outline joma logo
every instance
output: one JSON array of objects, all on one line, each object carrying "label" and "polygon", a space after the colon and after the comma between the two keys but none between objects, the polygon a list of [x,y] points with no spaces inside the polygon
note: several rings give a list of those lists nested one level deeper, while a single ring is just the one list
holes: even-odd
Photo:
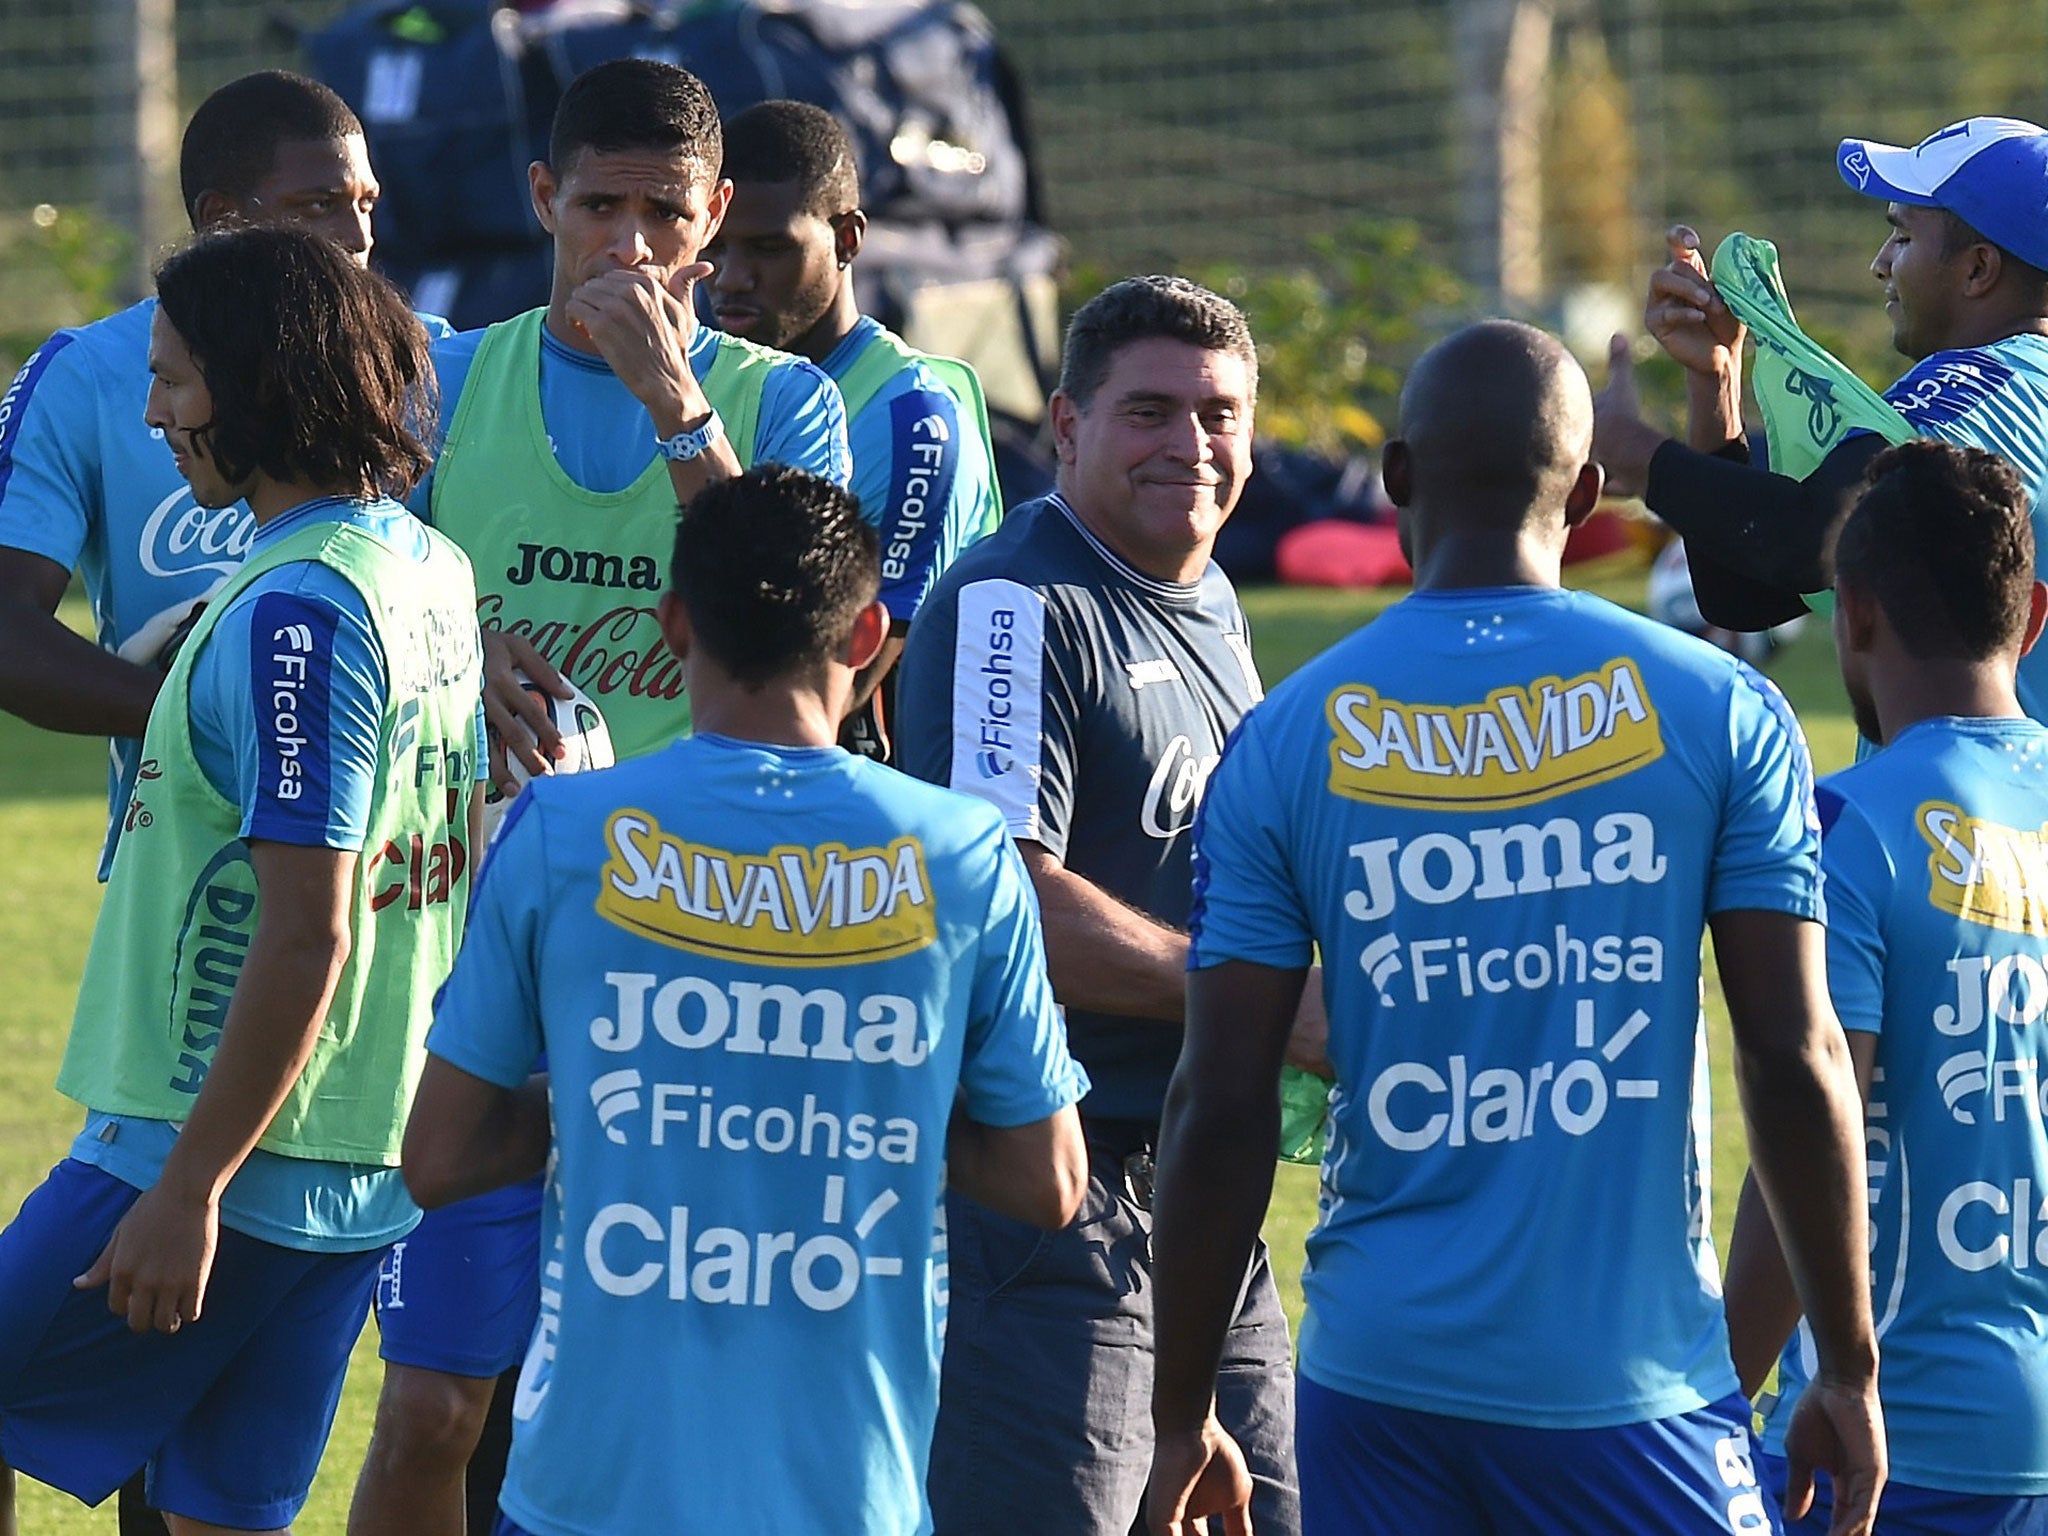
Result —
[{"label": "joma logo", "polygon": [[518,544],[519,563],[506,568],[506,578],[519,587],[529,585],[535,580],[617,589],[657,592],[662,586],[658,563],[652,556],[640,555],[629,560],[618,554],[529,543]]}]

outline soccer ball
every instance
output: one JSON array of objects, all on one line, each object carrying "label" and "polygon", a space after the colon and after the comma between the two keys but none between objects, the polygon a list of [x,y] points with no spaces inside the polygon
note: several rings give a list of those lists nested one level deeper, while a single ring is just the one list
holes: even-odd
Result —
[{"label": "soccer ball", "polygon": [[[597,705],[571,682],[572,697],[561,700],[537,686],[522,670],[515,677],[546,712],[562,739],[566,755],[554,763],[553,773],[562,774],[612,767],[616,759],[607,725]],[[483,815],[484,842],[488,846],[510,801],[493,780],[487,784]],[[518,759],[507,755],[507,771],[523,786],[530,776]]]}]

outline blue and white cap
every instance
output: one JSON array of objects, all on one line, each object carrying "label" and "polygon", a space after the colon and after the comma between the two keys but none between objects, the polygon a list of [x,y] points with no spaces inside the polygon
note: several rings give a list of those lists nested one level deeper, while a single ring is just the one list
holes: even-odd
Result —
[{"label": "blue and white cap", "polygon": [[1946,127],[1910,148],[1845,138],[1838,147],[1838,168],[1845,182],[1864,195],[1908,205],[1943,208],[1959,217],[1987,239],[2036,267],[2048,270],[2048,130],[2025,120],[1978,116]]}]

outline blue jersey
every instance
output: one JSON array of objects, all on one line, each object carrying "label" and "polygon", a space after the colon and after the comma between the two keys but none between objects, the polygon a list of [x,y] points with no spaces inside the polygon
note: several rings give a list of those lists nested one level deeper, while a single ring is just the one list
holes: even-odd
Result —
[{"label": "blue jersey", "polygon": [[[1879,1035],[1868,1115],[1874,1302],[1882,1359],[1879,1385],[1896,1482],[1965,1494],[2048,1495],[2048,1109],[2040,1066],[2048,1034],[2048,731],[2032,721],[1944,718],[1916,723],[1876,755],[1820,785],[1828,900],[1828,985],[1845,1028]],[[1779,1453],[1792,1406],[1816,1367],[1811,1337],[1804,1324],[1780,1364],[1781,1399],[1767,1426],[1767,1448]]]},{"label": "blue jersey", "polygon": [[[244,838],[355,851],[364,847],[388,690],[386,669],[362,594],[344,576],[314,562],[295,562],[269,571],[246,587],[216,623],[194,665],[189,694],[193,748],[200,768],[221,796],[241,807]],[[223,1223],[277,1245],[325,1251],[352,1251],[381,1246],[409,1230],[420,1218],[395,1167],[337,1165],[257,1151],[251,1154],[223,1194]],[[178,1130],[168,1122],[92,1114],[71,1154],[141,1189],[155,1184]],[[250,548],[259,549],[320,520],[349,521],[420,561],[428,556],[423,530],[397,503],[322,499],[303,504],[254,531]],[[283,630],[302,630],[308,644],[300,651],[268,642]]]},{"label": "blue jersey", "polygon": [[[566,346],[541,327],[540,391],[542,414],[550,446],[565,473],[579,486],[602,495],[623,491],[647,472],[658,435],[646,410],[601,357]],[[835,385],[812,363],[792,357],[786,366],[773,369],[764,383],[758,419],[755,463],[786,463],[845,485],[850,473],[843,403]],[[433,354],[440,394],[442,435],[451,423],[484,329],[453,334],[435,344]],[[723,338],[720,332],[700,324],[690,340],[687,359],[699,380],[707,377]],[[429,515],[431,474],[416,490],[410,505],[422,516]]]},{"label": "blue jersey", "polygon": [[940,1200],[946,1129],[957,1094],[974,1120],[1005,1127],[1043,1120],[1084,1091],[1052,1002],[1031,886],[994,810],[833,749],[773,748],[702,735],[600,773],[536,781],[509,810],[479,883],[464,947],[442,998],[428,1049],[466,1072],[507,1087],[520,1083],[546,1047],[555,1154],[544,1228],[541,1320],[520,1383],[504,1510],[535,1536],[842,1531],[909,1536],[923,1518],[923,1475],[936,1408],[945,1262]]},{"label": "blue jersey", "polygon": [[1405,1409],[1533,1427],[1601,1428],[1691,1412],[1735,1390],[1709,1227],[1699,952],[1705,918],[1735,908],[1819,916],[1818,844],[1806,747],[1781,695],[1756,673],[1710,646],[1581,593],[1520,588],[1416,594],[1302,669],[1245,719],[1222,756],[1197,822],[1190,965],[1305,966],[1320,945],[1336,1081],[1318,1224],[1310,1239],[1300,1369],[1329,1389]]},{"label": "blue jersey", "polygon": [[[23,549],[80,573],[91,601],[100,644],[142,663],[155,658],[132,648],[155,618],[209,594],[237,569],[253,538],[253,518],[246,504],[211,510],[197,506],[159,431],[144,424],[153,297],[89,326],[59,331],[31,356],[0,401],[0,545]],[[110,866],[119,813],[130,797],[140,741],[114,740],[109,778],[110,825],[100,869],[102,879]],[[422,315],[431,334],[449,334],[446,322]]]},{"label": "blue jersey", "polygon": [[[1937,352],[1914,366],[1885,392],[1885,397],[1920,435],[1999,454],[2019,474],[2030,499],[2040,576],[2048,580],[2048,336],[2024,332],[1980,347]],[[2020,662],[2019,696],[2030,717],[2048,721],[2048,649],[2038,647]]]},{"label": "blue jersey", "polygon": [[[927,366],[919,363],[896,373],[848,423],[853,491],[867,520],[879,531],[882,560],[881,598],[895,621],[909,623],[937,579],[961,551],[989,530],[1000,510],[993,467],[977,421],[962,420],[959,404]],[[825,373],[842,383],[883,328],[864,316],[823,362]]]}]

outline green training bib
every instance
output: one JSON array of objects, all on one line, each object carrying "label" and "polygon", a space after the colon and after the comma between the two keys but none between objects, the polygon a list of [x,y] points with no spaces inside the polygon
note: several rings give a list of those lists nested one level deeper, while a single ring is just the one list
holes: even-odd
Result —
[{"label": "green training bib", "polygon": [[[539,375],[544,308],[489,327],[475,355],[435,470],[431,503],[432,522],[467,551],[476,569],[477,617],[484,626],[526,637],[547,660],[598,702],[620,760],[657,749],[688,733],[691,719],[681,669],[661,638],[655,608],[666,581],[678,513],[672,480],[650,437],[647,468],[630,486],[612,493],[591,492],[571,479],[554,455],[542,415]],[[702,384],[744,469],[754,463],[762,395],[768,375],[786,355],[723,335]]]},{"label": "green training bib", "polygon": [[364,597],[390,681],[379,738],[378,776],[350,905],[351,948],[311,1057],[258,1145],[273,1153],[315,1160],[397,1166],[405,1119],[424,1059],[433,994],[452,965],[466,909],[470,864],[466,812],[476,761],[475,718],[481,673],[468,560],[450,540],[432,533],[429,560],[416,563],[361,529],[330,521],[297,532],[252,556],[208,607],[176,659],[149,718],[138,777],[91,945],[57,1089],[92,1110],[183,1123],[209,1071],[262,907],[250,851],[240,834],[244,811],[214,788],[196,763],[190,724],[190,676],[219,619],[257,576],[288,563],[313,560],[343,575]]}]

